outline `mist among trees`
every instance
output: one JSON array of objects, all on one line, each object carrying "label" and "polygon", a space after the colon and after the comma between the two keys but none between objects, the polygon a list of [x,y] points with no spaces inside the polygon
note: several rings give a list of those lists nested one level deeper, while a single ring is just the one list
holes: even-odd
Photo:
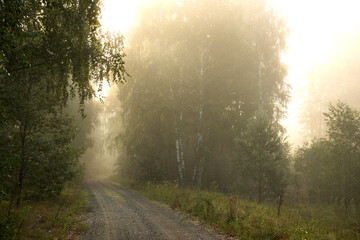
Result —
[{"label": "mist among trees", "polygon": [[[8,204],[8,219],[15,205],[19,206],[23,200],[46,199],[59,195],[67,185],[84,179],[114,174],[137,184],[175,182],[179,188],[204,189],[230,194],[259,203],[277,203],[279,213],[283,201],[328,204],[333,204],[348,212],[358,212],[360,204],[360,163],[359,56],[359,33],[334,50],[334,57],[314,67],[309,74],[300,118],[304,143],[294,148],[288,141],[287,130],[282,125],[291,96],[291,87],[287,82],[288,69],[282,58],[287,49],[289,29],[285,20],[263,0],[255,1],[179,0],[154,0],[143,5],[138,11],[137,21],[125,39],[123,35],[102,32],[100,28],[100,2],[88,0],[80,1],[1,1],[0,64],[0,200]],[[107,96],[101,97],[105,82],[113,86]]]},{"label": "mist among trees", "polygon": [[[280,59],[285,50],[288,31],[286,23],[276,12],[268,8],[265,1],[250,2],[188,1],[155,1],[142,7],[138,14],[137,25],[132,29],[127,40],[126,56],[126,66],[131,75],[131,81],[118,91],[121,108],[110,120],[113,126],[121,126],[116,134],[111,134],[118,152],[117,171],[121,176],[141,182],[152,181],[175,181],[182,187],[207,188],[232,193],[261,202],[275,200],[284,194],[289,198],[310,201],[336,202],[347,207],[348,203],[357,199],[351,186],[356,186],[355,178],[358,147],[356,133],[359,129],[356,108],[352,107],[356,100],[348,95],[356,89],[352,77],[344,83],[344,79],[355,65],[342,65],[343,78],[326,78],[321,75],[310,75],[314,80],[308,90],[309,96],[303,105],[304,139],[311,142],[295,148],[288,143],[286,131],[280,123],[286,115],[286,108],[290,98],[290,86],[286,83],[287,67]],[[351,57],[339,49],[338,55],[351,61]],[[342,92],[334,85],[336,81],[342,81]],[[356,47],[356,40],[346,48]],[[323,71],[318,66],[312,72]],[[346,135],[350,132],[355,136]]]},{"label": "mist among trees", "polygon": [[78,135],[80,144],[73,141],[79,132],[74,121],[75,115],[70,113],[69,100],[77,98],[77,112],[84,117],[85,100],[93,98],[97,92],[96,85],[101,89],[103,82],[111,80],[115,82],[124,81],[125,72],[124,67],[122,37],[102,34],[100,30],[99,18],[100,8],[96,1],[75,1],[69,2],[47,1],[7,1],[1,3],[1,17],[2,21],[1,48],[0,102],[1,118],[1,153],[0,185],[1,199],[8,199],[11,206],[14,201],[18,206],[23,198],[42,198],[60,194],[66,182],[72,181],[80,176],[83,169],[79,161],[83,148],[87,145],[86,134]]}]

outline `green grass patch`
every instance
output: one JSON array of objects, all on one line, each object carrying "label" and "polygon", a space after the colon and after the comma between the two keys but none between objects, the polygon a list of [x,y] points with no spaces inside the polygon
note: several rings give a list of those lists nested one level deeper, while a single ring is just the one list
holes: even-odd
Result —
[{"label": "green grass patch", "polygon": [[139,192],[150,199],[164,203],[173,208],[197,218],[212,226],[220,232],[238,239],[271,240],[277,240],[288,239],[299,240],[322,239],[326,240],[341,239],[360,239],[360,222],[354,210],[344,214],[344,211],[333,206],[318,206],[302,204],[292,204],[292,206],[283,206],[280,216],[277,216],[277,209],[275,204],[267,203],[262,204],[238,198],[237,196],[227,196],[218,192],[206,191],[199,191],[191,189],[179,189],[176,183],[167,182],[162,184],[157,184],[149,183],[142,185],[137,185],[136,188]]},{"label": "green grass patch", "polygon": [[40,240],[45,239],[72,239],[77,235],[82,234],[88,231],[88,229],[82,218],[82,214],[91,210],[90,208],[86,206],[86,192],[79,188],[68,188],[59,196],[53,199],[44,201],[24,201],[18,208],[14,207],[11,211],[9,218],[8,215],[9,203],[5,201],[1,202],[0,207],[0,239],[36,239]]}]

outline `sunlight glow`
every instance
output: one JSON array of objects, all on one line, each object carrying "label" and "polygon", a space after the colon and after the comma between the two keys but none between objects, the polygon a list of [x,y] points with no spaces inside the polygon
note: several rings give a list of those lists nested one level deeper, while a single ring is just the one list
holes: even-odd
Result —
[{"label": "sunlight glow", "polygon": [[[137,10],[141,4],[145,3],[148,0],[103,0],[103,5],[102,9],[101,20],[102,30],[105,31],[120,33],[125,36],[125,42],[126,40],[126,35],[130,27],[134,24]],[[107,81],[104,81],[102,90],[99,94],[99,97],[106,99],[107,94],[110,90],[110,87]]]},{"label": "sunlight glow", "polygon": [[[283,61],[289,66],[289,74],[287,78],[288,83],[292,86],[292,98],[288,108],[288,117],[283,122],[284,126],[288,129],[290,143],[301,143],[301,139],[299,131],[301,127],[298,122],[298,115],[303,95],[304,89],[307,83],[307,74],[312,67],[317,64],[332,56],[334,48],[341,38],[350,36],[359,28],[360,18],[359,10],[360,4],[360,0],[268,0],[268,4],[278,11],[287,20],[290,31],[288,42],[288,50],[283,57]],[[138,7],[148,0],[104,0],[104,7],[102,17],[103,30],[119,32],[126,35],[129,28],[135,22],[136,12]]]},{"label": "sunlight glow", "polygon": [[280,11],[287,20],[291,32],[288,40],[289,46],[289,50],[285,57],[285,61],[303,71],[317,63],[331,56],[332,48],[340,37],[345,34],[353,34],[358,26],[360,21],[359,8],[360,10],[360,1],[356,0],[305,0],[300,1],[296,0],[272,0],[274,7]]},{"label": "sunlight glow", "polygon": [[359,30],[360,16],[359,12],[360,6],[360,1],[355,0],[269,0],[269,4],[279,11],[287,20],[290,31],[288,42],[288,50],[284,56],[283,60],[289,67],[288,81],[292,88],[292,98],[288,108],[288,117],[283,122],[284,126],[288,129],[290,143],[297,144],[302,141],[300,131],[301,127],[299,124],[298,116],[308,78],[308,73],[312,67],[325,61],[326,59],[331,58],[334,53],[335,48],[343,38],[350,37]]},{"label": "sunlight glow", "polygon": [[101,21],[103,30],[114,32],[119,32],[123,34],[126,34],[130,26],[135,23],[136,12],[139,6],[147,0],[103,0],[102,20]]},{"label": "sunlight glow", "polygon": [[102,89],[100,93],[99,94],[100,97],[102,98],[106,98],[108,94],[109,88],[110,90],[110,86],[108,82],[109,81],[104,80],[103,83]]}]

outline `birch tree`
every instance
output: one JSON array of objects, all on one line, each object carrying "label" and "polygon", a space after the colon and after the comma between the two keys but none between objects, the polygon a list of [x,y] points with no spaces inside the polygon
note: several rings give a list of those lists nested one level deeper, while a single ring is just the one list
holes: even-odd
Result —
[{"label": "birch tree", "polygon": [[[132,165],[135,173],[138,168],[138,179],[151,180],[144,172],[151,172],[153,167],[158,167],[159,178],[173,181],[177,179],[184,184],[191,184],[199,188],[208,186],[214,182],[225,189],[233,187],[236,170],[232,153],[235,149],[234,138],[244,134],[248,120],[258,108],[260,91],[262,93],[263,107],[269,114],[269,118],[279,120],[283,115],[288,97],[288,89],[284,81],[286,69],[279,59],[284,48],[285,32],[283,24],[274,12],[268,12],[264,6],[258,10],[251,5],[236,1],[196,0],[184,0],[182,1],[155,1],[143,8],[138,14],[138,23],[128,41],[128,67],[133,83],[124,88],[125,96],[122,103],[125,107],[125,131],[121,134],[128,158],[124,166]],[[259,51],[261,55],[261,89],[259,85]],[[262,21],[253,21],[256,15],[261,15]],[[258,29],[267,31],[259,37]],[[256,41],[260,41],[262,48],[258,49]]]},{"label": "birch tree", "polygon": [[179,76],[179,81],[178,100],[178,104],[175,104],[174,95],[172,87],[170,85],[170,91],[171,99],[174,115],[175,137],[176,156],[178,168],[179,185],[180,187],[184,187],[185,175],[185,164],[184,155],[183,132],[183,79],[183,69],[184,68],[180,67]]},{"label": "birch tree", "polygon": [[199,73],[198,77],[199,81],[199,108],[198,119],[199,123],[197,137],[198,135],[197,142],[197,147],[196,149],[198,161],[197,166],[195,166],[193,176],[193,180],[194,182],[196,177],[196,184],[197,188],[201,188],[202,178],[203,176],[204,166],[206,159],[206,146],[204,143],[207,137],[210,130],[208,126],[206,125],[206,121],[204,121],[204,90],[205,92],[204,86],[206,83],[206,74],[210,66],[210,60],[211,42],[210,35],[205,33],[201,29],[198,37],[198,41],[200,46],[199,49]]}]

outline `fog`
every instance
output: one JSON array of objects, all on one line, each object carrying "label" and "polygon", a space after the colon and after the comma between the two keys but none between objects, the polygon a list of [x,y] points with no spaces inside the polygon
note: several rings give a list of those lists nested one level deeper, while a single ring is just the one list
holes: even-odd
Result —
[{"label": "fog", "polygon": [[[121,125],[115,126],[111,124],[117,114],[121,113],[120,102],[118,98],[117,99],[118,89],[116,86],[110,87],[108,83],[105,83],[102,90],[94,100],[87,101],[85,111],[86,116],[85,119],[91,118],[91,120],[87,122],[80,121],[79,126],[80,131],[85,128],[87,137],[90,141],[81,160],[85,167],[85,171],[84,176],[86,180],[97,179],[105,179],[113,175],[117,168],[116,162],[120,153],[116,149],[116,139],[115,139],[121,128]],[[96,109],[93,111],[89,111],[89,109]]]},{"label": "fog", "polygon": [[[339,137],[353,138],[335,127],[344,124],[355,127],[360,101],[358,93],[360,72],[358,65],[360,61],[360,18],[356,13],[357,2],[323,1],[316,2],[306,1],[185,1],[154,1],[125,3],[116,1],[105,1],[103,13],[103,29],[115,32],[119,31],[125,36],[126,70],[129,74],[127,83],[103,88],[104,99],[89,137],[93,140],[93,144],[83,157],[87,177],[107,177],[113,174],[137,181],[176,181],[181,186],[191,186],[217,189],[226,192],[236,192],[250,198],[270,198],[286,185],[286,192],[294,198],[313,199],[311,192],[320,187],[327,190],[317,197],[322,200],[341,195],[341,186],[335,187],[325,180],[330,178],[329,170],[336,166],[336,161],[326,163],[324,179],[319,180],[305,170],[330,158],[342,161],[336,149],[344,143]],[[331,145],[332,157],[316,155]],[[347,123],[340,123],[339,112],[348,113]],[[126,15],[116,14],[116,8],[128,9]],[[296,180],[295,176],[307,177],[308,181]],[[264,146],[263,150],[250,150],[255,146]],[[264,179],[253,178],[260,171]],[[269,169],[261,171],[263,163]],[[357,146],[356,139],[349,146]],[[349,173],[344,169],[344,176]]]},{"label": "fog", "polygon": [[[251,232],[261,225],[256,239],[359,239],[360,207],[360,15],[360,0],[210,0],[50,1],[0,1],[1,16],[0,53],[0,199],[4,221],[0,222],[0,228],[15,237],[34,226],[24,225],[23,219],[32,224],[32,218],[22,217],[22,200],[36,201],[50,199],[62,204],[57,212],[64,207],[72,208],[64,191],[81,185],[83,180],[95,179],[98,187],[112,185],[102,180],[111,177],[111,181],[126,182],[128,186],[146,190],[151,197],[162,198],[173,207],[192,206],[182,209],[225,229],[229,227],[238,233],[245,227]],[[280,222],[280,209],[284,201],[288,204]],[[60,221],[60,215],[54,214],[54,221]],[[222,217],[221,222],[212,221]]]},{"label": "fog", "polygon": [[[358,1],[328,1],[324,0],[312,1],[276,0],[267,0],[268,7],[273,9],[286,20],[289,31],[287,38],[287,49],[283,52],[282,60],[288,67],[288,72],[286,80],[291,86],[291,99],[287,106],[287,114],[281,123],[287,128],[288,136],[290,142],[294,148],[299,145],[305,140],[309,140],[304,124],[302,114],[302,110],[307,101],[308,88],[317,77],[315,75],[325,71],[331,74],[328,66],[335,61],[342,63],[338,58],[344,59],[344,63],[349,60],[351,55],[354,55],[356,51],[351,52],[351,47],[356,48],[356,44],[360,18],[356,10],[360,7]],[[108,0],[104,2],[102,25],[104,29],[110,31],[121,32],[128,40],[132,28],[138,24],[136,16],[137,10],[150,1],[139,0],[128,2]],[[325,105],[332,101],[346,95],[339,93],[337,97],[334,96],[330,99],[322,99]],[[125,14],[117,14],[119,9],[126,9]],[[347,52],[350,56],[346,57]],[[337,72],[334,68],[333,73]]]},{"label": "fog", "polygon": [[[314,92],[314,89],[310,90],[313,82],[319,81],[319,75],[326,72],[330,75],[334,74],[340,70],[333,67],[335,65],[344,65],[352,57],[357,53],[348,50],[351,49],[355,50],[357,46],[360,19],[355,9],[358,9],[359,5],[358,1],[269,1],[286,19],[290,29],[290,33],[288,39],[288,48],[283,58],[289,68],[287,78],[292,88],[292,99],[288,106],[288,116],[282,123],[287,127],[289,135],[289,140],[294,146],[299,145],[305,140],[309,140],[306,131],[303,120],[304,111],[302,110],[309,100],[309,90]],[[345,96],[338,91],[337,96],[324,96],[327,94],[322,94],[323,101],[326,110],[328,103]],[[319,88],[317,92],[321,93],[324,89]],[[347,70],[343,69],[342,71],[351,71],[349,66]],[[348,82],[344,79],[337,82]],[[320,76],[324,80],[325,76]]]}]

